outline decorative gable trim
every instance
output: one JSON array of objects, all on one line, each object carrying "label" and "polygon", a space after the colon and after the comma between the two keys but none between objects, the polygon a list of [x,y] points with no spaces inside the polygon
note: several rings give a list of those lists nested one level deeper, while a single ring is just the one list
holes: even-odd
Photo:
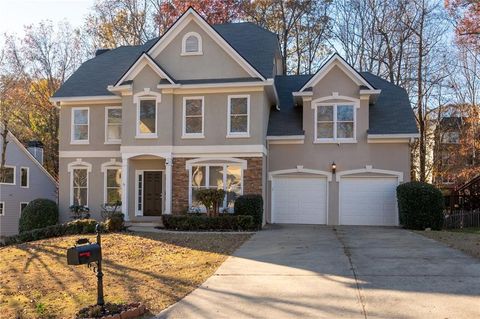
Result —
[{"label": "decorative gable trim", "polygon": [[242,57],[219,33],[200,15],[191,6],[185,13],[180,16],[177,20],[153,46],[149,49],[148,54],[151,56],[158,56],[179,33],[189,22],[194,21],[228,54],[235,61],[252,77],[259,78],[264,81],[266,80],[264,76]]},{"label": "decorative gable trim", "polygon": [[107,88],[111,91],[114,91],[114,88],[121,86],[124,81],[131,80],[137,76],[144,67],[148,65],[159,77],[166,79],[172,84],[175,84],[174,80],[149,56],[147,52],[143,52],[139,57],[120,79],[116,82],[114,86],[110,86]]},{"label": "decorative gable trim", "polygon": [[308,88],[316,85],[325,75],[329,73],[334,66],[338,66],[357,84],[366,86],[370,90],[375,91],[376,89],[357,71],[351,66],[339,55],[336,53],[326,61],[315,74],[298,92],[302,92]]}]

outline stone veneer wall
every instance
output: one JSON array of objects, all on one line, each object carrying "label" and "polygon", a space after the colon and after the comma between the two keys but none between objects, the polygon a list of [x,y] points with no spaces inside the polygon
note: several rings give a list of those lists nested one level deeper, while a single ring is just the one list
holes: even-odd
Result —
[{"label": "stone veneer wall", "polygon": [[[172,184],[172,214],[178,214],[185,213],[188,208],[188,189],[189,175],[185,165],[186,161],[191,158],[173,158],[172,176],[173,180]],[[244,194],[262,194],[262,169],[263,161],[262,157],[249,157],[240,159],[247,160],[247,170],[244,171],[243,181],[244,185]]]}]

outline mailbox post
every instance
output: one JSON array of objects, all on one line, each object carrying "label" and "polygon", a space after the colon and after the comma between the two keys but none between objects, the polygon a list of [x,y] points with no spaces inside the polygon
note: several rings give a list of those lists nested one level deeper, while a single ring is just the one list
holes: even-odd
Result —
[{"label": "mailbox post", "polygon": [[102,259],[101,246],[101,232],[100,225],[98,224],[96,225],[97,243],[90,243],[89,240],[84,238],[77,240],[75,246],[68,248],[67,253],[67,265],[78,265],[87,264],[89,268],[92,263],[96,263],[96,267],[93,268],[94,272],[96,272],[97,280],[97,304],[103,308],[104,304],[103,285]]}]

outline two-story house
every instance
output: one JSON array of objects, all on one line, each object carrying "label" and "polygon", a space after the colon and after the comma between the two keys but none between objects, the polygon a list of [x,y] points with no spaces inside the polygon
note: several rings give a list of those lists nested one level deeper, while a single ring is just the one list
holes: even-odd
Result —
[{"label": "two-story house", "polygon": [[[19,220],[23,209],[27,206],[29,202],[35,199],[42,198],[49,199],[57,202],[57,182],[46,170],[43,166],[43,145],[37,141],[32,141],[27,144],[27,149],[10,131],[7,136],[7,145],[5,153],[6,160],[4,168],[5,172],[2,180],[0,180],[0,238],[17,234],[19,229]],[[0,150],[2,147],[3,141],[0,141]]]},{"label": "two-story house", "polygon": [[398,221],[395,193],[396,185],[409,179],[410,161],[409,142],[418,135],[415,121],[406,93],[403,89],[368,73],[358,73],[338,55],[332,56],[314,76],[289,76],[282,74],[282,60],[276,35],[251,23],[237,23],[210,25],[192,9],[188,9],[162,37],[150,41],[141,46],[120,47],[110,51],[98,51],[96,57],[84,63],[51,98],[60,108],[60,206],[63,221],[69,217],[68,208],[71,204],[89,205],[94,217],[98,218],[101,204],[121,199],[125,219],[132,221],[158,221],[162,214],[185,213],[198,205],[196,191],[205,188],[221,188],[227,191],[224,207],[232,207],[237,195],[251,193],[262,194],[265,201],[265,222],[277,223],[396,225]]}]

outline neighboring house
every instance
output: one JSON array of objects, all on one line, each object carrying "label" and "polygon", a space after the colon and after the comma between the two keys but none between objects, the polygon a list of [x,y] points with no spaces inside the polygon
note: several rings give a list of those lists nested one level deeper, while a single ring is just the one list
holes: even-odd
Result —
[{"label": "neighboring house", "polygon": [[[20,215],[24,207],[32,200],[40,198],[50,199],[57,202],[57,182],[45,169],[42,165],[43,159],[43,145],[39,142],[30,142],[27,149],[13,134],[9,133],[6,151],[6,163],[5,167],[6,171],[5,180],[0,185],[0,237],[14,235],[18,233]],[[2,141],[0,141],[0,150],[2,145]]]},{"label": "neighboring house", "polygon": [[[60,108],[60,205],[62,220],[68,220],[70,204],[89,205],[93,217],[99,218],[101,204],[122,199],[122,211],[130,222],[159,221],[162,214],[185,213],[197,205],[196,190],[207,188],[222,188],[229,192],[223,205],[231,209],[236,196],[249,193],[262,194],[265,201],[265,222],[273,223],[398,225],[395,190],[397,184],[409,180],[410,168],[409,141],[417,136],[417,129],[406,91],[369,73],[358,73],[338,55],[332,56],[314,76],[287,76],[282,74],[282,60],[276,35],[251,23],[238,23],[210,25],[193,10],[189,8],[164,35],[141,46],[120,47],[110,51],[98,51],[96,57],[84,63],[51,98]],[[333,175],[333,162],[337,169]]]},{"label": "neighboring house", "polygon": [[433,149],[433,156],[435,165],[434,174],[434,183],[447,194],[454,190],[458,186],[466,182],[469,178],[462,177],[459,173],[467,167],[472,165],[475,155],[473,150],[470,154],[465,155],[462,149],[462,141],[466,138],[465,134],[469,124],[468,118],[453,116],[446,116],[441,119],[435,131],[435,139],[436,143]]}]

